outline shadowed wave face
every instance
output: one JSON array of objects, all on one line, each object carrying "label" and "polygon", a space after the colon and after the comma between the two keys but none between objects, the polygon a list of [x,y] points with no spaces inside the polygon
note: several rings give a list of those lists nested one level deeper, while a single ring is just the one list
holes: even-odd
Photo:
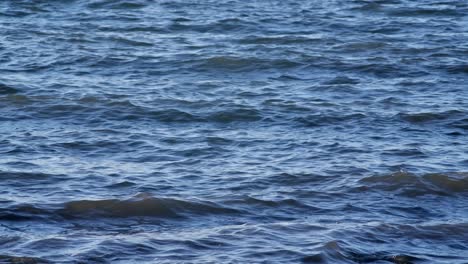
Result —
[{"label": "shadowed wave face", "polygon": [[223,1],[78,0],[56,1],[2,0],[0,10],[0,263],[431,263],[464,264],[468,262],[468,90],[468,2],[460,0],[435,0]]}]

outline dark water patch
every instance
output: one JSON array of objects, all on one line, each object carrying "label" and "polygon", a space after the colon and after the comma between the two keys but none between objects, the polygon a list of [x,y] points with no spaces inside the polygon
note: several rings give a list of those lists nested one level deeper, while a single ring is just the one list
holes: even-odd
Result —
[{"label": "dark water patch", "polygon": [[460,65],[452,65],[447,67],[447,71],[450,73],[455,74],[468,74],[468,65],[466,64],[462,64]]},{"label": "dark water patch", "polygon": [[31,103],[31,101],[27,96],[19,94],[9,94],[2,98],[0,98],[0,103],[1,101],[4,105],[4,106],[12,104],[18,106],[23,106],[27,105]]},{"label": "dark water patch", "polygon": [[428,17],[461,17],[465,14],[459,12],[456,8],[410,8],[407,7],[403,8],[399,8],[388,11],[387,14],[391,16],[402,17],[419,17],[417,16]]},{"label": "dark water patch", "polygon": [[339,124],[357,121],[367,118],[365,114],[358,113],[354,114],[330,113],[329,114],[325,113],[326,114],[321,114],[309,115],[305,117],[299,117],[295,120],[309,127],[330,125]]},{"label": "dark water patch", "polygon": [[398,116],[404,120],[411,123],[425,123],[429,122],[440,121],[448,119],[460,117],[464,116],[465,113],[463,111],[455,110],[451,110],[443,112],[410,113],[399,113]]},{"label": "dark water patch", "polygon": [[234,141],[228,138],[220,137],[216,137],[216,136],[214,137],[207,137],[206,139],[207,143],[214,145],[230,145],[234,143]]},{"label": "dark water patch", "polygon": [[105,10],[112,9],[120,9],[124,10],[131,9],[139,9],[145,7],[144,1],[132,1],[134,2],[126,1],[116,1],[118,2],[112,1],[96,1],[88,5],[89,8],[94,9],[107,9]]},{"label": "dark water patch", "polygon": [[271,208],[279,210],[283,210],[286,208],[293,208],[299,210],[307,210],[311,213],[314,212],[318,212],[325,211],[324,209],[318,208],[305,204],[300,201],[296,199],[279,199],[273,200],[261,199],[253,197],[248,196],[244,197],[238,199],[226,201],[223,202],[229,205],[236,205],[242,207],[248,208],[253,206],[259,209],[262,208]]},{"label": "dark water patch", "polygon": [[464,130],[468,130],[468,118],[462,118],[464,119],[457,120],[453,122],[450,123],[450,125],[456,128],[459,128]]},{"label": "dark water patch", "polygon": [[42,238],[35,240],[27,244],[27,247],[32,250],[38,250],[45,251],[52,250],[60,248],[67,246],[71,247],[74,243],[75,242],[62,238]]},{"label": "dark water patch", "polygon": [[141,141],[137,142],[137,141],[124,140],[120,141],[110,140],[104,140],[98,141],[92,140],[88,141],[82,140],[76,140],[69,142],[58,142],[54,144],[48,145],[48,148],[61,151],[65,150],[73,152],[79,152],[91,154],[107,153],[105,154],[114,153],[119,153],[123,150],[121,149],[138,147],[143,148],[149,147],[146,142]]},{"label": "dark water patch", "polygon": [[418,157],[423,158],[428,156],[425,153],[419,149],[414,148],[410,148],[408,149],[389,149],[382,152],[382,155],[393,155],[403,157]]},{"label": "dark water patch", "polygon": [[141,40],[137,40],[128,38],[120,37],[116,37],[108,39],[119,44],[131,46],[130,47],[140,46],[145,47],[151,47],[155,44],[145,41]]},{"label": "dark water patch", "polygon": [[438,195],[448,196],[466,193],[468,192],[468,177],[465,173],[449,174],[428,174],[420,175],[404,172],[398,172],[392,174],[376,176],[372,176],[361,179],[360,182],[372,190],[380,190],[399,194],[407,196]]},{"label": "dark water patch", "polygon": [[128,101],[123,101],[105,100],[89,97],[91,98],[82,98],[77,101],[72,101],[68,104],[59,105],[55,105],[50,101],[40,107],[36,106],[26,106],[23,110],[32,114],[23,118],[32,119],[46,119],[67,120],[74,116],[81,117],[77,120],[87,120],[91,123],[99,123],[107,120],[138,121],[155,121],[165,123],[194,123],[198,122],[207,123],[212,123],[249,122],[261,120],[263,117],[260,111],[257,109],[242,105],[233,105],[217,106],[209,103],[201,102],[184,102],[180,109],[170,108],[175,102],[163,102],[168,107],[160,106],[156,108],[136,105]]},{"label": "dark water patch", "polygon": [[86,107],[86,106],[74,104],[62,104],[58,105],[51,105],[37,109],[30,111],[35,113],[34,118],[67,118],[66,115],[77,115],[89,113],[90,114],[96,112],[96,109]]},{"label": "dark water patch", "polygon": [[253,23],[249,21],[239,18],[233,17],[235,18],[230,18],[220,19],[213,22],[205,23],[196,23],[193,21],[190,23],[175,21],[167,27],[169,31],[174,32],[187,32],[210,33],[216,33],[237,32],[241,32],[251,30],[257,28],[257,23]]},{"label": "dark water patch", "polygon": [[[16,162],[7,162],[3,164],[5,165],[12,168],[19,169],[25,169],[23,168],[32,169],[37,169],[41,167],[33,163],[27,162],[18,161]],[[3,175],[2,174],[2,172],[0,172],[0,175]],[[3,176],[1,176],[0,177],[1,178]]]},{"label": "dark water patch", "polygon": [[385,42],[368,42],[358,41],[360,42],[352,43],[347,43],[343,44],[333,47],[333,49],[338,50],[341,52],[349,53],[358,52],[368,52],[374,50],[380,50],[386,48],[388,44]]},{"label": "dark water patch", "polygon": [[[392,63],[372,63],[368,64],[352,66],[345,67],[352,71],[357,70],[363,73],[367,74],[371,74],[376,76],[380,78],[393,78],[403,76],[412,77],[412,73],[409,71],[405,71],[402,67]],[[417,77],[420,74],[416,74]]]},{"label": "dark water patch", "polygon": [[5,208],[0,208],[0,221],[10,221],[14,222],[25,221],[41,221],[53,216],[49,210],[44,209],[27,204],[16,205],[11,207]]},{"label": "dark water patch", "polygon": [[22,221],[43,221],[47,219],[57,221],[65,219],[71,220],[76,219],[89,220],[97,218],[107,218],[111,219],[120,218],[145,217],[150,217],[162,219],[179,219],[191,216],[216,215],[240,215],[241,211],[211,202],[201,201],[190,201],[167,198],[161,198],[139,195],[130,199],[122,200],[117,199],[97,200],[79,200],[67,202],[63,204],[46,204],[39,206],[28,204],[13,206],[0,209],[0,221],[11,221],[15,222]]},{"label": "dark water patch", "polygon": [[[326,251],[329,256],[329,258],[339,260],[339,259],[351,261],[354,263],[380,263],[378,262],[401,264],[409,264],[420,263],[426,260],[411,256],[407,255],[391,255],[385,252],[369,253],[360,252],[357,250],[355,250],[336,248],[333,246],[329,246]],[[332,249],[338,251],[331,253]]]},{"label": "dark water patch", "polygon": [[252,70],[256,69],[260,70],[269,69],[286,69],[299,66],[301,65],[301,63],[293,61],[286,59],[263,59],[254,57],[250,57],[224,56],[219,56],[213,57],[200,62],[198,67],[209,69],[228,70],[232,71],[247,70]]},{"label": "dark water patch", "polygon": [[235,122],[249,122],[258,121],[262,119],[262,117],[259,111],[254,109],[231,109],[233,110],[225,111],[220,111],[210,115],[208,118],[208,120],[216,122],[226,123]]},{"label": "dark water patch", "polygon": [[151,119],[154,119],[163,122],[198,122],[204,120],[200,117],[198,117],[187,112],[175,109],[165,109],[167,110],[153,111],[149,111],[147,116]]},{"label": "dark water patch", "polygon": [[354,11],[371,12],[376,12],[380,11],[384,9],[384,6],[382,5],[386,4],[379,1],[370,2],[364,1],[354,1],[355,3],[356,4],[349,9]]},{"label": "dark water patch", "polygon": [[117,188],[115,189],[121,188],[125,188],[135,186],[137,185],[133,182],[129,181],[123,181],[121,182],[112,184],[107,186],[107,188]]},{"label": "dark water patch", "polygon": [[327,85],[338,85],[353,84],[357,84],[361,82],[357,79],[350,78],[345,76],[338,76],[331,80],[327,81],[322,84]]},{"label": "dark water patch", "polygon": [[15,94],[19,92],[19,90],[11,86],[1,83],[0,84],[0,95],[4,95]]},{"label": "dark water patch", "polygon": [[387,214],[401,217],[418,219],[421,217],[425,217],[429,215],[433,215],[433,216],[437,215],[435,213],[430,211],[425,208],[418,206],[389,206],[388,210],[386,210]]},{"label": "dark water patch", "polygon": [[194,202],[169,198],[162,198],[138,196],[134,198],[126,200],[111,199],[107,200],[89,200],[73,201],[65,203],[63,209],[58,210],[59,214],[67,218],[72,217],[84,218],[95,217],[109,217],[113,218],[138,217],[146,217],[175,218],[182,217],[184,213],[196,215],[213,214],[223,214],[238,213],[237,209],[225,208],[214,203],[206,202]]},{"label": "dark water patch", "polygon": [[65,177],[63,175],[51,174],[36,172],[11,171],[10,171],[0,171],[0,179],[3,181],[9,181],[7,180],[16,181],[25,181],[29,182],[34,181],[55,181]]},{"label": "dark water patch", "polygon": [[[438,250],[446,251],[459,250],[459,245],[466,242],[466,238],[463,237],[466,227],[466,223],[455,222],[448,224],[444,223],[424,224],[416,224],[408,225],[384,223],[366,225],[359,227],[354,230],[342,230],[334,234],[339,237],[344,232],[352,233],[352,239],[336,241],[330,245],[325,246],[325,252],[330,254],[329,258],[339,258],[343,260],[347,259],[359,263],[372,263],[380,261],[385,261],[382,263],[424,263],[433,262],[438,263],[453,262],[458,263],[463,259],[463,255],[458,255],[448,256],[444,254],[432,254],[435,244]],[[407,248],[396,249],[391,245],[397,241],[406,244]],[[379,250],[373,249],[369,250],[365,249],[366,245],[376,243],[380,245]],[[414,244],[412,239],[419,241],[426,241],[429,243]],[[424,254],[415,253],[414,247],[418,247],[419,251],[424,252]]]},{"label": "dark water patch", "polygon": [[[410,237],[423,240],[428,241],[432,244],[439,244],[441,243],[445,246],[452,247],[449,245],[453,245],[455,249],[465,250],[467,246],[459,246],[467,243],[467,239],[464,235],[468,227],[467,223],[461,222],[455,222],[453,223],[446,223],[424,224],[417,225],[387,224],[381,224],[364,231],[367,235],[371,235],[373,233],[377,234],[383,238],[390,240],[400,239]],[[438,255],[436,254],[429,254],[429,258],[434,258],[451,259],[448,257],[443,254]],[[463,255],[458,256],[452,256],[452,261],[463,259]],[[431,250],[430,246],[427,250]],[[410,241],[407,242],[409,245]]]},{"label": "dark water patch", "polygon": [[423,81],[405,80],[399,83],[399,85],[410,87],[413,86],[425,86],[425,87],[429,86],[433,86],[436,84],[433,82]]},{"label": "dark water patch", "polygon": [[277,109],[283,112],[291,113],[295,112],[296,113],[309,113],[313,111],[314,110],[310,107],[303,105],[298,105],[296,102],[276,99],[268,99],[261,103],[267,107],[265,108],[272,108]]},{"label": "dark water patch", "polygon": [[318,254],[314,254],[306,256],[301,258],[301,262],[304,263],[326,263],[326,257],[322,256],[321,254],[317,253]]},{"label": "dark water patch", "polygon": [[321,260],[325,261],[323,263],[329,263],[331,261],[335,263],[384,263],[407,264],[423,263],[428,260],[405,254],[393,254],[390,252],[380,251],[382,252],[366,252],[352,246],[343,241],[336,240],[325,243],[321,248],[321,252],[320,254],[308,256],[302,259],[304,263],[322,263],[313,261]]},{"label": "dark water patch", "polygon": [[32,257],[23,257],[4,255],[0,255],[0,259],[1,263],[8,264],[46,264],[50,263],[50,262],[44,259]]},{"label": "dark water patch", "polygon": [[7,246],[21,240],[21,237],[17,236],[10,236],[6,235],[8,236],[2,236],[4,237],[0,238],[0,246],[4,247],[8,247]]},{"label": "dark water patch", "polygon": [[285,45],[306,44],[313,44],[324,40],[318,35],[302,36],[286,35],[270,36],[249,36],[243,39],[239,40],[239,44],[262,45]]},{"label": "dark water patch", "polygon": [[379,261],[384,261],[397,264],[407,264],[420,263],[427,260],[416,257],[407,255],[385,255],[385,253],[379,253],[365,254],[353,252],[350,252],[348,258],[358,263],[373,263]]}]

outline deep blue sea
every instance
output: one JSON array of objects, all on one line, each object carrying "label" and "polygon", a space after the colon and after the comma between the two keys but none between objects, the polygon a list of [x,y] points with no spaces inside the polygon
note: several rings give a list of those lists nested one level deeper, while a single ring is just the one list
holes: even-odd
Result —
[{"label": "deep blue sea", "polygon": [[468,0],[217,0],[0,0],[0,264],[79,263],[145,264],[150,263],[283,263],[468,264]]}]

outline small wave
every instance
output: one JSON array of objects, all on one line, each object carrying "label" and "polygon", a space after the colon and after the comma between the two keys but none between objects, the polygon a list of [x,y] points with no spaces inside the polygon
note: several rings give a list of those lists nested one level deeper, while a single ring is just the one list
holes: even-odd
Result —
[{"label": "small wave", "polygon": [[[463,256],[446,256],[439,254],[430,254],[428,251],[422,254],[418,253],[414,254],[412,248],[414,240],[423,241],[430,241],[427,245],[444,245],[449,244],[450,247],[461,252],[466,249],[465,243],[466,239],[464,235],[467,232],[468,226],[465,222],[455,222],[451,223],[417,224],[416,225],[383,223],[374,225],[366,225],[353,231],[348,228],[344,231],[348,234],[348,239],[328,241],[314,250],[316,254],[312,254],[303,258],[303,262],[310,263],[394,263],[401,264],[424,263],[439,263],[438,260],[453,261],[449,263],[461,263]],[[388,245],[385,241],[391,241],[395,239],[411,246],[409,248],[396,248],[383,246],[379,249],[375,249],[358,246],[356,246],[369,238],[373,241],[379,241]],[[349,239],[351,233],[353,238]]]},{"label": "small wave", "polygon": [[124,188],[131,187],[137,185],[133,182],[129,181],[124,181],[116,183],[106,186],[108,188]]},{"label": "small wave", "polygon": [[192,23],[183,23],[184,21],[180,21],[180,19],[173,20],[173,22],[166,28],[170,31],[177,32],[185,31],[189,31],[203,33],[208,33],[206,32],[215,33],[221,33],[225,34],[228,32],[238,32],[251,29],[256,29],[257,27],[256,23],[237,18],[227,18],[207,23],[195,23],[192,21],[188,21]]},{"label": "small wave", "polygon": [[329,85],[336,85],[353,84],[359,84],[360,82],[359,80],[354,78],[350,78],[346,76],[338,76],[333,79],[325,82],[322,84]]},{"label": "small wave", "polygon": [[133,217],[142,216],[168,218],[176,218],[181,217],[185,214],[199,214],[197,215],[210,214],[237,213],[237,210],[223,207],[214,203],[208,202],[197,202],[173,199],[171,198],[159,198],[148,196],[140,195],[127,200],[112,199],[102,200],[85,200],[73,201],[65,203],[63,208],[58,211],[59,214],[67,218],[71,218],[104,217]]},{"label": "small wave", "polygon": [[283,69],[295,67],[299,66],[302,64],[297,62],[286,59],[264,59],[253,57],[243,58],[245,57],[227,56],[218,56],[209,58],[200,61],[200,67],[212,69],[233,70],[243,70],[252,68],[261,69]]},{"label": "small wave", "polygon": [[76,101],[72,101],[67,104],[50,102],[43,104],[33,104],[22,109],[30,113],[30,115],[23,118],[30,118],[65,120],[78,117],[82,119],[86,119],[91,122],[95,122],[121,120],[155,121],[165,123],[180,123],[203,122],[228,123],[235,122],[249,122],[262,120],[263,116],[259,110],[245,106],[232,106],[218,107],[214,109],[214,105],[206,104],[199,104],[195,110],[187,109],[187,106],[191,107],[189,102],[181,109],[168,107],[163,109],[162,107],[155,108],[135,105],[130,102],[95,101],[91,98],[87,98]]},{"label": "small wave", "polygon": [[278,173],[280,174],[275,174],[263,180],[262,183],[267,184],[265,185],[272,184],[276,184],[280,186],[303,186],[314,185],[335,180],[337,178],[333,177],[315,174],[305,173]]},{"label": "small wave", "polygon": [[353,1],[358,3],[361,5],[351,7],[350,10],[356,11],[367,12],[374,12],[381,11],[383,6],[382,3],[376,2],[365,2],[361,3],[360,1]]},{"label": "small wave", "polygon": [[[33,181],[50,180],[50,181],[63,180],[63,175],[50,174],[35,172],[10,171],[0,171],[0,180],[6,181],[7,180],[13,180],[17,181],[19,180],[29,182],[26,184],[30,184],[32,180]],[[25,167],[25,164],[21,163],[21,166]]]},{"label": "small wave", "polygon": [[438,195],[451,195],[463,193],[468,193],[468,173],[444,174],[430,174],[418,175],[406,172],[398,172],[387,175],[379,176],[372,176],[361,179],[360,183],[369,188],[374,189],[392,192],[396,192],[406,196],[416,196],[429,194]]},{"label": "small wave", "polygon": [[364,230],[358,230],[358,234],[369,236],[376,234],[383,238],[390,238],[394,237],[398,238],[407,237],[416,238],[427,241],[431,241],[431,244],[453,244],[457,249],[464,250],[468,249],[466,242],[468,238],[464,235],[468,232],[468,223],[455,221],[452,222],[448,221],[442,221],[444,222],[426,223],[413,225],[405,224],[397,224],[385,223],[379,224],[373,227],[368,227]]},{"label": "small wave", "polygon": [[56,104],[52,105],[41,106],[37,105],[24,110],[30,110],[33,114],[35,118],[51,118],[64,119],[68,119],[70,115],[81,114],[87,114],[85,113],[91,114],[95,109],[82,105],[72,104]]},{"label": "small wave", "polygon": [[139,47],[137,46],[146,47],[152,47],[153,45],[153,43],[146,41],[133,39],[129,38],[119,37],[113,37],[108,39],[111,41],[115,41],[113,42],[118,43],[123,45],[127,45],[131,47]]},{"label": "small wave", "polygon": [[31,114],[26,118],[55,119],[61,120],[79,117],[94,122],[100,121],[127,120],[156,121],[164,123],[216,122],[222,123],[260,121],[263,117],[260,111],[248,105],[236,104],[230,104],[218,105],[213,102],[203,101],[169,100],[160,100],[160,105],[157,107],[136,104],[129,100],[116,100],[112,98],[96,96],[84,96],[77,99],[62,101],[54,101],[48,98],[32,97],[27,99],[31,101],[23,110]]},{"label": "small wave", "polygon": [[468,74],[468,64],[464,64],[460,65],[456,65],[448,66],[447,69],[448,72],[454,74]]},{"label": "small wave", "polygon": [[[6,166],[18,169],[36,169],[40,168],[40,166],[33,163],[20,161],[14,161],[10,162],[7,162],[2,165],[6,165]],[[3,173],[1,170],[0,173],[0,177],[1,179]]]},{"label": "small wave", "polygon": [[318,42],[322,40],[322,37],[319,35],[314,35],[310,36],[300,35],[290,36],[292,35],[278,35],[276,36],[248,36],[238,41],[241,44],[255,44],[260,45],[258,44],[269,45],[288,45],[305,44],[310,43],[310,44]]},{"label": "small wave", "polygon": [[400,264],[411,264],[419,261],[423,261],[423,259],[417,257],[404,254],[392,254],[389,252],[379,251],[381,252],[364,252],[347,244],[347,243],[343,241],[334,240],[326,243],[318,249],[322,252],[320,253],[307,256],[302,258],[302,263],[349,263],[350,261],[353,263],[380,263],[380,262]]},{"label": "small wave", "polygon": [[450,125],[456,128],[465,129],[463,130],[468,130],[468,118],[464,118],[459,120],[458,120],[451,123]]},{"label": "small wave", "polygon": [[382,155],[396,156],[405,157],[427,157],[427,156],[424,152],[419,149],[415,148],[407,148],[409,149],[402,148],[399,148],[395,149],[389,149],[382,152]]},{"label": "small wave", "polygon": [[440,16],[447,16],[451,17],[458,16],[463,16],[464,14],[460,12],[456,11],[458,10],[454,8],[435,9],[434,7],[433,9],[427,8],[411,8],[405,7],[403,8],[399,8],[388,11],[387,14],[391,16],[404,17],[431,16],[429,17]]},{"label": "small wave", "polygon": [[279,209],[283,207],[292,207],[304,209],[308,209],[310,211],[319,211],[323,209],[314,207],[307,205],[296,199],[290,198],[273,200],[263,199],[247,196],[243,196],[238,199],[234,199],[226,202],[228,204],[235,204],[239,206],[255,206],[269,208],[275,208]]},{"label": "small wave", "polygon": [[212,114],[209,115],[208,120],[211,121],[224,123],[237,122],[241,122],[258,121],[262,119],[262,117],[259,111],[254,109],[234,109],[232,110],[228,110],[216,112]]},{"label": "small wave", "polygon": [[364,63],[366,64],[349,65],[345,65],[346,68],[350,71],[356,71],[356,70],[366,74],[372,74],[379,77],[386,78],[391,78],[397,76],[410,76],[411,72],[404,72],[401,65],[397,65],[392,63]]},{"label": "small wave", "polygon": [[[0,103],[11,106],[20,107],[25,106],[31,103],[31,101],[29,97],[21,94],[16,93],[13,93],[9,94],[5,94],[5,96],[4,97],[0,97]],[[2,92],[0,92],[0,94],[1,96]],[[8,118],[2,117],[6,119]]]},{"label": "small wave", "polygon": [[424,123],[434,121],[446,120],[447,119],[462,116],[464,115],[464,112],[456,110],[448,110],[450,111],[440,112],[433,112],[411,113],[401,113],[397,114],[398,117],[408,122],[413,123]]},{"label": "small wave", "polygon": [[353,43],[349,43],[337,45],[334,49],[344,52],[348,53],[353,52],[366,52],[370,51],[381,50],[385,48],[388,44],[384,42],[355,42]]},{"label": "small wave", "polygon": [[0,221],[43,221],[49,219],[57,220],[64,219],[93,219],[97,217],[108,218],[152,217],[159,218],[184,218],[193,215],[230,214],[237,214],[242,212],[235,209],[222,206],[213,202],[203,201],[191,201],[168,198],[161,198],[150,196],[145,194],[141,194],[128,199],[79,200],[67,202],[62,204],[50,204],[38,205],[26,204],[16,205],[6,208],[0,208]]},{"label": "small wave", "polygon": [[202,121],[202,119],[201,118],[187,112],[175,109],[168,109],[164,110],[156,111],[151,111],[147,114],[152,118],[150,119],[155,119],[162,122],[193,122]]},{"label": "small wave", "polygon": [[5,221],[12,221],[16,222],[21,221],[29,221],[38,220],[51,215],[49,211],[31,205],[25,204],[27,205],[18,205],[8,208],[3,209],[2,207],[0,210],[0,220]]},{"label": "small wave", "polygon": [[45,264],[50,263],[50,262],[44,259],[32,257],[22,257],[6,255],[0,255],[0,263],[9,264]]},{"label": "small wave", "polygon": [[337,124],[347,122],[351,122],[364,119],[367,117],[365,114],[360,113],[348,114],[343,114],[345,115],[338,113],[334,114],[323,114],[309,115],[305,117],[300,117],[295,120],[307,126],[320,126]]},{"label": "small wave", "polygon": [[146,5],[137,1],[110,1],[104,0],[106,1],[95,1],[89,4],[88,5],[89,8],[94,9],[103,9],[101,8],[110,9],[137,9],[145,7]]}]

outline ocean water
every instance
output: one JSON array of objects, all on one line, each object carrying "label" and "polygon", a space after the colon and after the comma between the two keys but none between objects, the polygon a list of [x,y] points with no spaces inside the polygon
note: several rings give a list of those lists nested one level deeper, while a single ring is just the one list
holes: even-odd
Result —
[{"label": "ocean water", "polygon": [[307,1],[169,0],[1,0],[0,5],[0,263],[429,263],[468,264],[468,0],[313,0]]}]

